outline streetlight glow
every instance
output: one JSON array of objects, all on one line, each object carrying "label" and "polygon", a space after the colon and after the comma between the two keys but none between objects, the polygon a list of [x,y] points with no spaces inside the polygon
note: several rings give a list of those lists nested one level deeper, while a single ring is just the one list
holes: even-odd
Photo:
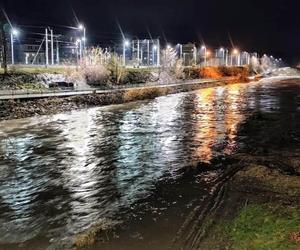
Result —
[{"label": "streetlight glow", "polygon": [[11,32],[14,36],[18,36],[19,35],[19,31],[17,29],[13,28]]},{"label": "streetlight glow", "polygon": [[124,44],[126,47],[129,46],[129,41],[128,40],[124,40]]},{"label": "streetlight glow", "polygon": [[13,66],[15,64],[14,53],[14,36],[18,36],[19,32],[17,29],[13,28],[11,30],[10,38],[11,42],[10,40],[11,44],[11,62]]},{"label": "streetlight glow", "polygon": [[238,49],[234,49],[233,52],[233,54],[237,55],[239,53]]},{"label": "streetlight glow", "polygon": [[78,29],[83,30],[84,28],[85,27],[81,24],[79,24],[78,27]]}]

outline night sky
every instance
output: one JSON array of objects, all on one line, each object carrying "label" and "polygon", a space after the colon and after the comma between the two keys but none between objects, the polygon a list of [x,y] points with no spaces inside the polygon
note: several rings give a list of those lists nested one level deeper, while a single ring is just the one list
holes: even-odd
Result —
[{"label": "night sky", "polygon": [[283,58],[290,63],[294,64],[300,61],[300,0],[208,0],[204,1],[200,0],[111,0],[104,1],[98,0],[0,0],[2,6],[9,16],[14,25],[33,25],[72,26],[76,25],[75,14],[79,21],[86,24],[89,42],[105,45],[122,40],[117,24],[119,22],[125,34],[129,37],[149,38],[148,30],[154,38],[158,37],[171,43],[196,42],[200,44],[204,41],[207,46],[215,47],[222,46],[232,47],[230,40],[231,36],[233,44],[241,50],[246,50],[250,52],[266,53]]}]

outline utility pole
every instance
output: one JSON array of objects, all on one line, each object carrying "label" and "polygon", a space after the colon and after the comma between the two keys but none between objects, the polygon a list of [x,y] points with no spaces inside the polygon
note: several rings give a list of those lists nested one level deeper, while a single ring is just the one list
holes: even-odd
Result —
[{"label": "utility pole", "polygon": [[160,64],[160,42],[158,38],[157,40],[157,65],[159,68]]},{"label": "utility pole", "polygon": [[180,48],[180,58],[182,61],[183,57],[183,45],[181,44],[179,44]]},{"label": "utility pole", "polygon": [[48,30],[46,27],[45,32],[45,51],[46,63],[46,67],[48,67],[49,63],[49,58],[48,49],[49,51],[48,44],[49,46],[48,41]]},{"label": "utility pole", "polygon": [[84,26],[83,33],[83,49],[84,47],[83,51],[84,49],[84,56],[86,53],[86,29]]},{"label": "utility pole", "polygon": [[59,49],[59,42],[57,37],[56,42],[56,62],[59,66],[60,62]]},{"label": "utility pole", "polygon": [[124,39],[123,44],[123,65],[125,68],[126,64],[126,42]]},{"label": "utility pole", "polygon": [[140,66],[140,42],[138,38],[137,43],[137,53],[138,67]]},{"label": "utility pole", "polygon": [[4,70],[4,74],[6,74],[8,73],[7,60],[7,50],[8,52],[7,45],[7,39],[5,29],[5,24],[2,23],[0,19],[0,39],[1,43],[2,59],[2,65],[1,65]]},{"label": "utility pole", "polygon": [[193,52],[193,56],[194,64],[197,64],[197,49],[195,45],[194,44]]},{"label": "utility pole", "polygon": [[11,35],[11,62],[13,66],[14,64],[14,37],[12,31],[10,35]]},{"label": "utility pole", "polygon": [[80,61],[82,58],[83,53],[82,46],[82,39],[80,39],[79,42],[79,47]]},{"label": "utility pole", "polygon": [[150,63],[150,42],[148,38],[147,43],[147,64],[149,67]]},{"label": "utility pole", "polygon": [[53,34],[53,30],[52,29],[50,30],[51,36],[51,65],[54,65],[54,41]]}]

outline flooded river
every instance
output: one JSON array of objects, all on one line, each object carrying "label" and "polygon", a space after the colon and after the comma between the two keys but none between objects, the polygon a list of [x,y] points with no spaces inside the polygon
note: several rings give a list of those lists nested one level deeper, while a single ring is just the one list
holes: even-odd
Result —
[{"label": "flooded river", "polygon": [[[160,97],[153,100],[77,111],[63,114],[0,122],[0,249],[45,249],[54,241],[84,231],[100,219],[107,218],[123,221],[129,228],[127,233],[131,240],[143,242],[131,247],[137,249],[157,249],[156,237],[163,235],[160,230],[168,228],[165,240],[171,240],[184,218],[183,206],[188,213],[193,207],[193,201],[204,199],[209,191],[206,186],[210,179],[219,174],[217,170],[200,178],[183,178],[184,172],[199,162],[208,163],[216,157],[232,154],[243,146],[236,134],[240,124],[255,111],[271,112],[282,108],[285,103],[282,93],[289,93],[289,98],[299,98],[299,86],[265,83],[243,85],[238,84]],[[105,245],[106,249],[121,249],[116,245]],[[148,230],[138,231],[149,224]],[[162,186],[172,187],[165,190]],[[144,239],[148,239],[145,247]],[[170,217],[174,218],[170,223]]]}]

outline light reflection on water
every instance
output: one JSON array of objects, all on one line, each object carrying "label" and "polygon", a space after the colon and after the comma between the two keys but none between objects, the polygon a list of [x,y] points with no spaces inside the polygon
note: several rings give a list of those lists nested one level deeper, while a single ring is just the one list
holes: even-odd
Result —
[{"label": "light reflection on water", "polygon": [[152,101],[101,108],[95,108],[63,114],[0,123],[0,242],[21,242],[43,234],[49,237],[76,233],[89,226],[101,217],[112,217],[117,213],[124,212],[134,202],[154,192],[154,184],[163,179],[177,178],[180,169],[199,161],[208,161],[220,154],[230,154],[237,148],[236,134],[238,124],[254,109],[265,109],[277,104],[276,96],[269,93],[267,87],[244,85],[230,85],[232,86],[205,89],[189,93],[182,93],[158,98]]}]

